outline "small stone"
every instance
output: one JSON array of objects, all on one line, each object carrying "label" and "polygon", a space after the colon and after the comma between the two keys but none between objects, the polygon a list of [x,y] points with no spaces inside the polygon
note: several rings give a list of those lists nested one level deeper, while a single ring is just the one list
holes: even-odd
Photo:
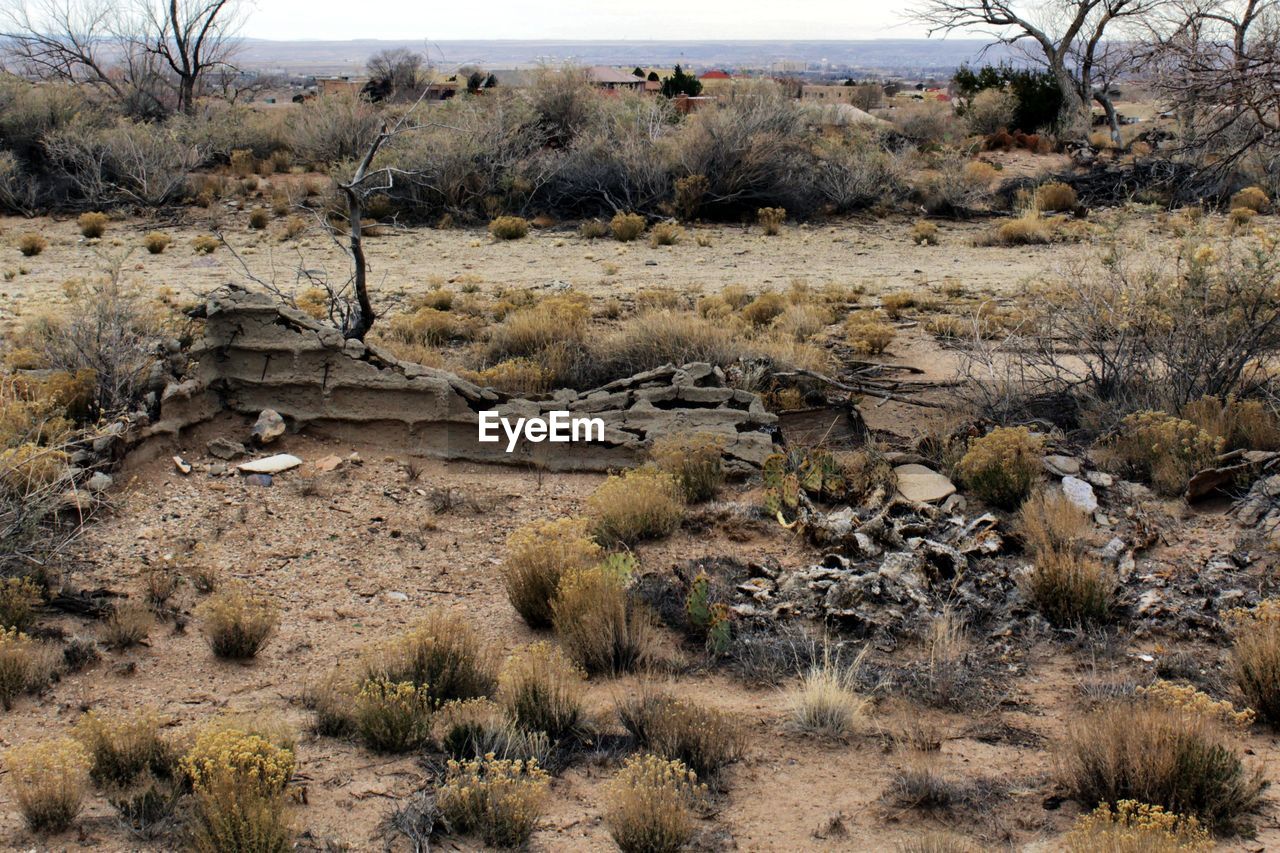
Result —
[{"label": "small stone", "polygon": [[208,442],[207,447],[208,452],[215,457],[224,460],[231,460],[247,454],[245,446],[241,443],[225,437],[219,437]]},{"label": "small stone", "polygon": [[363,460],[358,452],[353,452],[348,456],[346,461],[353,465],[358,466],[363,465]]},{"label": "small stone", "polygon": [[1048,455],[1043,458],[1043,463],[1046,470],[1051,474],[1058,477],[1073,476],[1079,476],[1081,471],[1081,465],[1079,461],[1071,457],[1059,455]]},{"label": "small stone", "polygon": [[248,474],[244,479],[247,484],[262,487],[270,487],[273,483],[273,477],[269,474],[256,474]]},{"label": "small stone", "polygon": [[948,514],[955,515],[962,515],[967,508],[967,501],[962,495],[954,494],[947,498],[941,505],[942,511]]},{"label": "small stone", "polygon": [[88,480],[85,484],[85,488],[90,492],[95,493],[104,491],[110,488],[113,482],[113,478],[109,475],[103,472],[95,472]]},{"label": "small stone", "polygon": [[1069,501],[1077,507],[1087,513],[1092,513],[1098,509],[1098,502],[1092,486],[1084,480],[1073,476],[1064,476],[1061,483],[1063,492]]},{"label": "small stone", "polygon": [[384,599],[391,602],[409,602],[409,597],[406,593],[398,591],[389,591],[382,594]]},{"label": "small stone", "polygon": [[906,499],[920,503],[931,503],[943,500],[956,492],[956,487],[950,479],[922,465],[916,464],[899,465],[894,470],[897,477],[898,492]]},{"label": "small stone", "polygon": [[340,457],[331,454],[321,458],[313,463],[313,468],[320,473],[328,473],[334,471],[342,465],[343,461]]},{"label": "small stone", "polygon": [[1114,477],[1107,473],[1099,471],[1089,471],[1084,474],[1084,479],[1094,486],[1100,488],[1111,488],[1114,484]]},{"label": "small stone", "polygon": [[209,464],[207,472],[211,477],[224,476],[228,470],[227,464],[223,462]]},{"label": "small stone", "polygon": [[260,414],[252,430],[251,434],[254,441],[261,445],[268,445],[284,434],[286,427],[284,419],[276,412],[270,409],[265,409]]},{"label": "small stone", "polygon": [[239,464],[236,470],[246,474],[277,474],[302,465],[302,460],[290,454],[279,454]]},{"label": "small stone", "polygon": [[180,456],[173,456],[172,460],[175,467],[179,472],[185,475],[190,474],[192,469],[190,464],[189,464]]}]

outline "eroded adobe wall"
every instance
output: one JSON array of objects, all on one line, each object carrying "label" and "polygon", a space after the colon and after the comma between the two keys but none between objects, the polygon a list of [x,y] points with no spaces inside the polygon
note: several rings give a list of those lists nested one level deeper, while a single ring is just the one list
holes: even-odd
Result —
[{"label": "eroded adobe wall", "polygon": [[[773,449],[774,415],[766,411],[757,395],[725,386],[723,373],[707,364],[662,367],[586,392],[562,390],[538,399],[517,398],[478,386],[451,373],[401,361],[371,345],[343,339],[338,332],[263,295],[236,290],[209,299],[204,341],[198,348],[199,378],[168,390],[162,406],[162,419],[172,425],[198,420],[202,414],[221,408],[252,415],[270,407],[297,426],[309,426],[355,438],[404,442],[411,452],[440,458],[508,463],[539,463],[552,470],[607,470],[636,462],[656,436],[686,432],[715,434],[724,438],[726,462],[733,468],[755,468]],[[508,418],[541,416],[553,410],[600,418],[605,424],[604,442],[558,444],[521,442],[513,454],[505,453],[506,442],[482,444],[478,439],[478,412],[491,409]]]}]

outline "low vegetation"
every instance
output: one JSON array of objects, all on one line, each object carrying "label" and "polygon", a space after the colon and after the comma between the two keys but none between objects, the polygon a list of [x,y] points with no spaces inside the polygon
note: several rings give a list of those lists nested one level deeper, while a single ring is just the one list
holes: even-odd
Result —
[{"label": "low vegetation", "polygon": [[506,555],[501,569],[509,601],[530,627],[539,628],[550,627],[552,620],[552,604],[561,580],[566,574],[588,568],[598,562],[602,554],[600,547],[587,536],[587,520],[582,518],[568,518],[545,522],[537,522],[518,529],[508,537]]},{"label": "low vegetation", "polygon": [[546,803],[550,776],[533,761],[512,761],[486,757],[467,761],[449,761],[443,783],[436,790],[436,802],[441,814],[454,830],[463,834],[475,834],[488,846],[503,848],[517,848],[525,845],[537,827]]},{"label": "low vegetation", "polygon": [[705,786],[699,785],[695,774],[678,761],[668,761],[653,755],[631,757],[610,783],[606,793],[605,822],[614,841],[624,853],[673,853],[683,848],[693,837],[695,831],[694,816],[706,800]]},{"label": "low vegetation", "polygon": [[56,740],[32,742],[12,747],[5,755],[5,763],[16,803],[28,828],[36,833],[58,833],[70,827],[80,812],[87,791],[90,757],[77,742],[68,737]]},{"label": "low vegetation", "polygon": [[653,662],[656,656],[653,620],[647,611],[633,602],[628,592],[634,560],[622,555],[615,555],[596,566],[571,572],[561,578],[556,598],[552,601],[552,619],[557,638],[569,656],[587,672],[613,674],[631,671]]},{"label": "low vegetation", "polygon": [[971,491],[988,503],[1004,509],[1016,509],[1027,496],[1040,476],[1042,466],[1043,440],[1024,427],[1000,427],[981,437],[973,440],[956,467],[956,473]]},{"label": "low vegetation", "polygon": [[684,501],[681,489],[672,475],[655,467],[640,467],[610,476],[588,499],[588,514],[594,539],[607,547],[618,545],[630,546],[642,541],[667,536],[679,525],[684,513]]},{"label": "low vegetation", "polygon": [[246,660],[255,657],[265,646],[277,627],[279,619],[279,609],[266,597],[241,587],[228,587],[213,593],[200,607],[198,613],[202,632],[216,657],[231,660]]},{"label": "low vegetation", "polygon": [[619,704],[618,715],[624,727],[639,747],[663,758],[682,763],[704,780],[713,778],[726,766],[742,758],[746,749],[746,736],[741,724],[728,713],[647,688],[638,695]]}]

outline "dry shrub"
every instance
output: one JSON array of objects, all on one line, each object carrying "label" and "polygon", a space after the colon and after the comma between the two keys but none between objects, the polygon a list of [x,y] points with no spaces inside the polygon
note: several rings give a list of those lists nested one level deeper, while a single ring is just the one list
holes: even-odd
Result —
[{"label": "dry shrub", "polygon": [[586,690],[584,675],[560,650],[545,642],[530,645],[510,656],[503,669],[499,686],[498,699],[513,722],[526,731],[544,733],[554,741],[576,734],[588,720],[583,702]]},{"label": "dry shrub", "polygon": [[1181,416],[1223,442],[1223,451],[1239,449],[1270,450],[1280,449],[1280,420],[1271,406],[1260,400],[1241,400],[1229,395],[1225,403],[1215,397],[1206,396],[1184,405]]},{"label": "dry shrub", "polygon": [[240,587],[232,587],[215,592],[197,610],[202,632],[216,657],[232,660],[246,660],[255,657],[266,644],[278,625],[280,611],[268,598]]},{"label": "dry shrub", "polygon": [[930,246],[938,244],[939,229],[935,224],[926,220],[919,220],[914,225],[911,234],[911,239],[914,244],[922,246]]},{"label": "dry shrub", "polygon": [[158,777],[169,778],[176,770],[177,756],[170,742],[161,732],[167,721],[152,711],[142,710],[129,713],[121,712],[108,716],[95,711],[86,712],[76,724],[74,734],[91,758],[90,777],[98,786],[119,789],[130,787],[148,772]]},{"label": "dry shrub", "polygon": [[374,751],[384,753],[404,753],[430,744],[433,702],[427,687],[416,687],[412,681],[392,682],[384,678],[373,678],[366,681],[355,698],[354,711],[355,730],[364,744]]},{"label": "dry shrub", "polygon": [[438,347],[456,339],[466,337],[468,330],[465,324],[451,312],[424,306],[411,313],[394,316],[386,324],[386,336],[392,341],[414,346]]},{"label": "dry shrub", "polygon": [[962,169],[963,176],[974,184],[984,185],[988,186],[996,180],[1000,172],[990,163],[980,160],[972,160],[965,163]]},{"label": "dry shrub", "polygon": [[922,311],[935,309],[938,301],[924,292],[897,292],[884,295],[881,299],[881,306],[891,319],[898,319],[905,309],[913,308]]},{"label": "dry shrub", "polygon": [[726,443],[724,436],[703,433],[695,434],[679,434],[662,436],[655,440],[650,450],[650,457],[657,468],[672,476],[678,484],[687,503],[699,503],[714,498],[723,484],[725,478],[722,462],[722,456]]},{"label": "dry shrub", "polygon": [[798,685],[789,693],[789,725],[795,731],[806,734],[838,739],[846,737],[852,733],[856,724],[865,714],[869,702],[857,693],[858,668],[862,658],[847,664],[838,655],[832,655],[829,648],[824,648],[822,659],[813,663]]},{"label": "dry shrub", "polygon": [[444,780],[436,792],[436,805],[451,828],[462,834],[477,834],[486,845],[502,848],[513,848],[525,846],[535,830],[548,798],[549,776],[535,761],[504,760],[486,757],[467,761],[449,760]]},{"label": "dry shrub", "polygon": [[27,233],[19,237],[18,244],[19,250],[23,256],[32,257],[39,255],[48,247],[48,242],[42,235],[34,233]]},{"label": "dry shrub", "polygon": [[601,555],[601,548],[587,536],[587,520],[580,518],[566,518],[553,521],[532,523],[515,530],[507,539],[507,554],[501,570],[508,597],[512,605],[527,623],[534,628],[550,627],[552,621],[551,602],[555,595],[562,577],[567,573],[588,568],[597,563]]},{"label": "dry shrub", "polygon": [[1015,509],[1020,505],[1038,479],[1042,467],[1043,439],[1023,427],[1000,427],[971,442],[967,451],[956,466],[956,473],[968,488],[989,504],[1005,509]]},{"label": "dry shrub", "polygon": [[874,313],[858,311],[849,315],[844,324],[845,342],[855,353],[865,355],[881,355],[895,338],[896,332],[893,326],[879,318]]},{"label": "dry shrub", "polygon": [[292,830],[286,813],[285,788],[296,769],[293,749],[278,744],[262,734],[231,725],[209,727],[197,736],[191,748],[181,760],[180,765],[192,788],[194,800],[190,824],[191,846],[202,853],[225,853],[229,851],[255,851],[259,853],[284,853],[292,847]]},{"label": "dry shrub", "polygon": [[1280,599],[1263,600],[1254,610],[1238,610],[1227,613],[1234,635],[1231,658],[1234,678],[1246,700],[1262,719],[1274,725],[1280,724]]},{"label": "dry shrub", "polygon": [[791,305],[780,315],[773,320],[770,326],[770,333],[798,343],[802,343],[811,339],[831,324],[833,318],[831,309],[825,305],[801,303]]},{"label": "dry shrub", "polygon": [[260,207],[256,207],[249,213],[248,222],[250,229],[257,230],[265,229],[269,223],[271,218],[271,214],[266,208]]},{"label": "dry shrub", "polygon": [[656,248],[660,246],[671,246],[676,244],[684,237],[684,230],[677,223],[664,221],[654,225],[650,233],[649,243],[651,247]]},{"label": "dry shrub", "polygon": [[1248,208],[1238,207],[1231,210],[1228,216],[1228,222],[1229,230],[1233,232],[1245,228],[1251,224],[1253,219],[1258,215],[1256,211]]},{"label": "dry shrub", "polygon": [[132,648],[144,642],[155,624],[155,616],[148,606],[140,602],[127,602],[116,607],[103,625],[100,639],[107,648],[120,649]]},{"label": "dry shrub", "polygon": [[590,314],[589,301],[579,293],[545,298],[534,305],[516,310],[506,317],[501,324],[492,330],[485,352],[486,360],[493,363],[513,358],[545,359],[548,353],[569,352],[582,344]]},{"label": "dry shrub", "polygon": [[1041,554],[1053,551],[1083,553],[1092,527],[1089,516],[1058,490],[1040,489],[1023,502],[1014,522],[1014,531],[1028,554]]},{"label": "dry shrub", "polygon": [[1163,412],[1147,410],[1123,418],[1113,437],[1102,447],[1104,459],[1111,468],[1121,475],[1149,482],[1158,493],[1169,496],[1181,494],[1192,476],[1200,470],[1212,466],[1221,450],[1222,442],[1192,422],[1180,419]]},{"label": "dry shrub", "polygon": [[757,210],[757,221],[765,235],[774,236],[779,234],[787,216],[786,208],[776,207],[762,207]]},{"label": "dry shrub", "polygon": [[1041,614],[1054,626],[1063,628],[1084,624],[1105,622],[1110,612],[1116,581],[1114,574],[1098,559],[1082,554],[1059,550],[1049,550],[1035,555],[1033,568],[1022,580],[1021,585],[1025,593]]},{"label": "dry shrub", "polygon": [[930,832],[901,843],[895,849],[896,853],[981,853],[982,849],[964,837],[950,832]]},{"label": "dry shrub", "polygon": [[668,287],[645,287],[635,293],[635,303],[638,311],[662,310],[670,310],[679,309],[681,302],[681,295],[673,289]]},{"label": "dry shrub", "polygon": [[601,239],[610,235],[611,231],[609,224],[597,219],[590,219],[582,222],[579,228],[579,236],[587,240]]},{"label": "dry shrub", "polygon": [[29,630],[35,622],[35,609],[44,601],[40,588],[31,578],[25,577],[0,578],[0,630],[12,629],[21,632]]},{"label": "dry shrub", "polygon": [[380,678],[396,683],[407,682],[426,690],[434,703],[485,696],[493,692],[496,682],[496,663],[490,646],[477,632],[473,623],[460,612],[431,608],[412,629],[388,643],[377,646],[364,656],[363,667],[367,678]]},{"label": "dry shrub", "polygon": [[517,395],[542,394],[551,389],[553,373],[538,362],[525,358],[506,359],[480,371],[471,372],[466,376],[478,385]]},{"label": "dry shrub", "polygon": [[14,629],[0,630],[0,709],[11,710],[14,699],[25,692],[38,689],[48,682],[52,669],[42,647],[28,636]]},{"label": "dry shrub", "polygon": [[354,711],[354,698],[359,691],[360,684],[345,671],[340,669],[332,672],[307,687],[302,696],[303,705],[315,714],[312,729],[317,735],[335,737],[348,737],[356,732],[356,719]]},{"label": "dry shrub", "polygon": [[1042,212],[1067,212],[1073,210],[1077,204],[1077,195],[1075,189],[1068,185],[1060,182],[1049,182],[1038,187],[1035,194],[1035,203],[1036,209]]},{"label": "dry shrub", "polygon": [[617,545],[632,546],[643,540],[665,537],[678,528],[686,509],[680,488],[671,475],[654,467],[645,466],[612,475],[592,493],[587,502],[593,537],[608,548]]},{"label": "dry shrub", "polygon": [[67,829],[79,814],[87,787],[90,760],[84,749],[70,737],[50,741],[32,742],[13,747],[5,755],[5,762],[16,802],[26,824],[32,832],[57,833]]},{"label": "dry shrub", "polygon": [[77,222],[81,235],[89,239],[96,239],[102,237],[109,221],[107,214],[99,212],[87,212],[80,215]]},{"label": "dry shrub", "polygon": [[282,241],[295,239],[305,233],[308,224],[306,220],[300,216],[294,215],[287,218],[283,224],[278,234],[278,238]]},{"label": "dry shrub", "polygon": [[742,318],[753,327],[759,327],[767,325],[784,312],[788,307],[788,301],[784,296],[772,291],[765,291],[757,296],[748,304],[741,309]]},{"label": "dry shrub", "polygon": [[166,233],[157,231],[153,231],[146,235],[143,240],[143,245],[150,254],[155,255],[162,254],[172,241],[172,238]]},{"label": "dry shrub", "polygon": [[676,853],[692,839],[694,832],[694,813],[705,805],[706,787],[698,784],[696,774],[678,761],[668,761],[653,755],[631,756],[607,788],[604,819],[613,839],[623,853]]},{"label": "dry shrub", "polygon": [[1000,88],[993,87],[979,91],[970,101],[964,112],[965,124],[971,134],[986,136],[1008,128],[1013,122],[1019,103],[1018,95]]},{"label": "dry shrub", "polygon": [[739,358],[755,354],[758,348],[757,342],[747,340],[729,325],[688,312],[660,310],[643,312],[626,320],[616,329],[594,342],[588,355],[589,361],[580,372],[589,385],[600,384],[668,364],[680,365],[702,361],[721,366],[733,365]]},{"label": "dry shrub", "polygon": [[1247,209],[1257,213],[1263,213],[1270,205],[1270,200],[1267,194],[1262,188],[1254,186],[1242,189],[1233,195],[1230,202],[1230,209]]},{"label": "dry shrub", "polygon": [[210,235],[199,235],[192,239],[192,246],[195,253],[199,255],[204,255],[211,254],[219,248],[220,242],[217,237]]},{"label": "dry shrub", "polygon": [[543,765],[552,757],[551,739],[542,731],[525,731],[511,721],[501,705],[488,699],[473,699],[448,703],[440,711],[441,750],[454,759],[472,759],[489,755],[506,760],[536,760]]},{"label": "dry shrub", "polygon": [[521,239],[527,236],[530,227],[528,221],[522,217],[516,216],[501,216],[491,221],[488,228],[490,234],[496,240],[504,241]]},{"label": "dry shrub", "polygon": [[1164,808],[1130,800],[1122,800],[1113,807],[1105,802],[1088,814],[1079,817],[1064,838],[1064,849],[1069,853],[1206,853],[1215,847],[1212,837],[1203,829],[1195,818],[1168,812]]},{"label": "dry shrub", "polygon": [[1087,806],[1131,800],[1161,807],[1170,812],[1194,817],[1212,831],[1227,834],[1248,829],[1248,816],[1258,808],[1265,783],[1260,772],[1250,772],[1241,761],[1236,731],[1249,716],[1227,718],[1215,704],[1189,688],[1146,692],[1109,703],[1070,724],[1059,751],[1059,777],[1075,798]]},{"label": "dry shrub", "polygon": [[1038,211],[1031,211],[1019,217],[1008,220],[1001,224],[984,243],[1008,246],[1046,244],[1053,241],[1054,236],[1050,221],[1042,217]]},{"label": "dry shrub", "polygon": [[615,239],[621,242],[630,242],[636,239],[644,232],[646,225],[645,218],[639,214],[618,212],[612,219],[610,223],[610,231]]},{"label": "dry shrub", "polygon": [[667,759],[681,762],[703,779],[712,779],[725,766],[743,757],[747,743],[745,730],[733,715],[645,688],[641,694],[620,704],[618,710],[620,721],[639,747]]},{"label": "dry shrub", "polygon": [[558,593],[552,604],[552,620],[556,635],[568,655],[589,674],[628,672],[651,663],[656,655],[656,639],[653,621],[648,611],[632,602],[629,595],[630,565],[625,558],[613,558],[600,565],[569,573],[561,578]]}]

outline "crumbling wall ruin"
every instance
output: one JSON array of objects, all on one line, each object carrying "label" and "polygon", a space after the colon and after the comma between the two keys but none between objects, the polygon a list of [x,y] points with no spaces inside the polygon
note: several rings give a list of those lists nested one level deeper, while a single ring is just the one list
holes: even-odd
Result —
[{"label": "crumbling wall ruin", "polygon": [[[733,470],[757,468],[772,451],[776,420],[754,393],[727,387],[721,370],[705,363],[662,367],[585,392],[564,389],[536,398],[519,398],[477,385],[449,372],[400,361],[373,345],[343,339],[339,332],[264,295],[236,289],[220,293],[207,300],[204,338],[194,354],[199,361],[198,378],[169,388],[162,399],[161,431],[174,431],[225,409],[252,416],[267,408],[280,412],[296,429],[304,426],[355,439],[405,442],[413,453],[439,458],[507,463],[536,463],[552,470],[600,471],[636,463],[657,434],[709,433],[723,438],[725,462]],[[506,442],[482,443],[478,440],[478,414],[490,409],[507,418],[542,416],[556,410],[604,421],[605,441],[562,444],[520,442],[513,453],[506,453]]]}]

